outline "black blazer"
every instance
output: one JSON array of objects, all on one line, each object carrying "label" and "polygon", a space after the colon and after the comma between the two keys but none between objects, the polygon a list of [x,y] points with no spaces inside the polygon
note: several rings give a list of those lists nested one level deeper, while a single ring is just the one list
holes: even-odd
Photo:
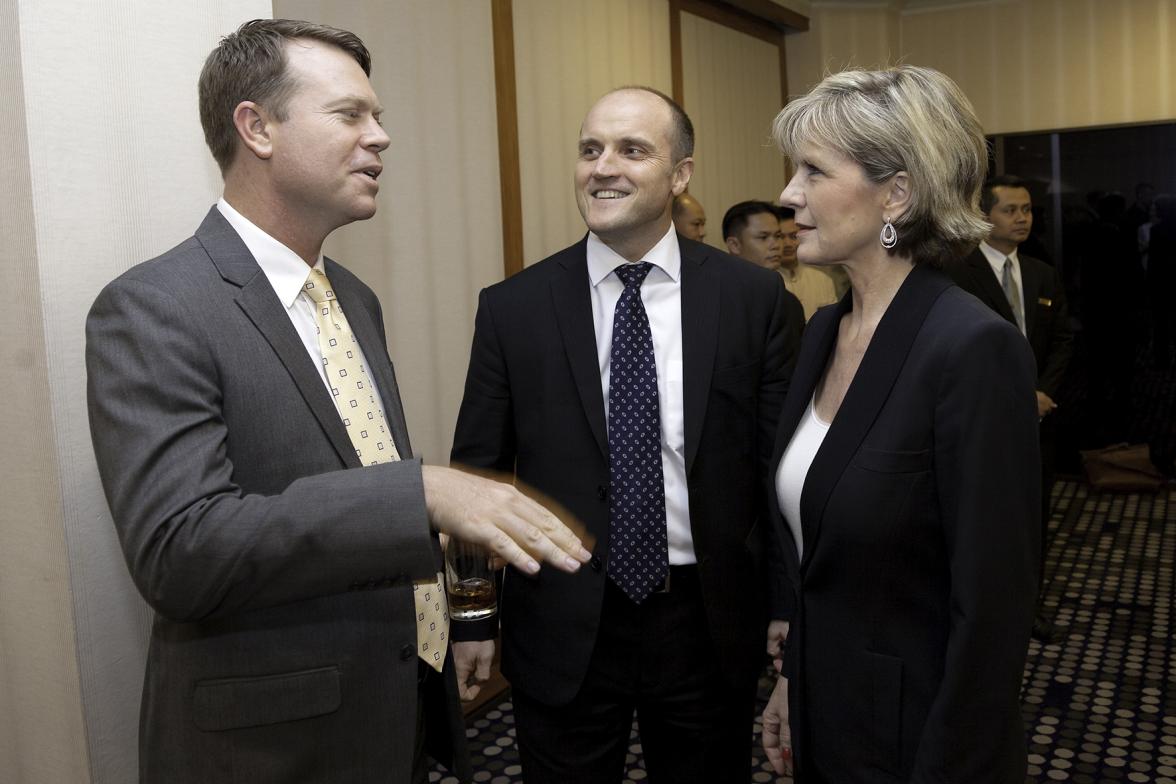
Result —
[{"label": "black blazer", "polygon": [[[506,472],[565,506],[585,527],[595,542],[591,564],[572,576],[548,568],[532,579],[508,567],[502,590],[503,671],[514,687],[555,706],[572,700],[584,678],[597,634],[608,562],[608,444],[586,257],[586,239],[481,292],[469,369],[452,452],[453,463]],[[685,455],[691,524],[715,655],[728,664],[734,682],[745,677],[761,663],[766,620],[765,593],[766,505],[758,479],[767,468],[778,412],[784,398],[800,325],[786,322],[783,285],[778,275],[681,236]]]},{"label": "black blazer", "polygon": [[[1069,323],[1064,285],[1056,269],[1034,257],[1018,254],[1022,278],[1023,297],[1025,304],[1026,334],[1034,354],[1037,370],[1036,389],[1043,391],[1056,401],[1060,387],[1073,352],[1073,333]],[[1015,318],[1002,289],[986,257],[978,247],[964,258],[949,264],[948,271],[959,286],[979,299],[1011,323],[1015,324]]]},{"label": "black blazer", "polygon": [[[803,560],[777,506],[775,531],[798,605],[786,657],[794,747],[802,782],[1023,782],[1027,764],[1018,695],[1034,609],[1039,542],[1039,470],[1033,359],[1020,333],[934,270],[918,265],[905,281],[884,316],[806,477],[801,498]],[[777,466],[832,355],[842,316],[852,309],[851,295],[821,310],[809,322],[779,427],[772,464]]]}]

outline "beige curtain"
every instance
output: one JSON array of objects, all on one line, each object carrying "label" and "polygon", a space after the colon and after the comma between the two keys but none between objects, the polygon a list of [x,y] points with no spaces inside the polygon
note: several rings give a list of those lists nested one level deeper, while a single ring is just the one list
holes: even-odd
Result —
[{"label": "beige curtain", "polygon": [[781,107],[779,46],[688,13],[681,14],[684,103],[696,130],[695,171],[689,189],[705,208],[708,217],[706,243],[725,249],[720,223],[727,208],[738,202],[750,199],[775,201],[786,184],[784,160],[769,138],[770,123]]}]

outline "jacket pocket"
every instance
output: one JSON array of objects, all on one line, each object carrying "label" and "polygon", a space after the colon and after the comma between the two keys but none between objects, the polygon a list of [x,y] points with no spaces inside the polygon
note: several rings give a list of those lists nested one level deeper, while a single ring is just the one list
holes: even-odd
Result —
[{"label": "jacket pocket", "polygon": [[901,659],[892,656],[866,651],[869,672],[872,737],[874,744],[873,752],[877,763],[884,769],[896,773],[902,769],[902,687],[903,663]]},{"label": "jacket pocket", "polygon": [[267,725],[309,718],[334,712],[341,706],[341,687],[338,667],[330,666],[313,669],[255,677],[217,679],[197,682],[193,698],[193,721],[198,728],[205,731],[219,731]]},{"label": "jacket pocket", "polygon": [[853,459],[854,463],[864,469],[880,473],[915,473],[930,470],[932,458],[930,449],[902,451],[891,451],[862,446]]}]

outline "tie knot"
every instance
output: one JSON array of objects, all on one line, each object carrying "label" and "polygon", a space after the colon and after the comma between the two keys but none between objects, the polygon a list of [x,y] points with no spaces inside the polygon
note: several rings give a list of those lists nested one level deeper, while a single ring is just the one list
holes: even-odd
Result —
[{"label": "tie knot", "polygon": [[614,271],[627,288],[639,288],[653,266],[650,262],[640,262],[638,263],[628,263],[617,267]]},{"label": "tie knot", "polygon": [[310,273],[303,288],[314,302],[321,304],[336,299],[335,294],[328,279],[324,273],[316,268],[312,268]]},{"label": "tie knot", "polygon": [[1013,262],[1011,256],[1006,256],[1004,263],[1004,269],[1010,271],[1012,270]]}]

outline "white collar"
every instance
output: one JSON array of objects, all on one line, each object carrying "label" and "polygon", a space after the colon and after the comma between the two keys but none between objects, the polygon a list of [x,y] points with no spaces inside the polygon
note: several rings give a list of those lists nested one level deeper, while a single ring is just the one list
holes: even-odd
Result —
[{"label": "white collar", "polygon": [[[630,262],[610,248],[594,232],[589,232],[586,246],[588,268],[591,282],[594,287],[610,274],[618,267]],[[680,276],[681,260],[676,231],[672,223],[661,240],[643,256],[642,260],[650,263],[659,268],[672,280],[677,282]]]},{"label": "white collar", "polygon": [[[305,261],[297,254],[236,211],[223,197],[217,201],[217,208],[238,234],[266,276],[275,292],[285,308],[289,309],[303,289],[310,271]],[[323,257],[320,252],[314,267],[324,272]]]},{"label": "white collar", "polygon": [[999,276],[1003,270],[1005,259],[1008,258],[1012,260],[1014,269],[1019,269],[1019,261],[1016,248],[1009,254],[1005,254],[989,245],[985,241],[980,242],[979,249]]}]

